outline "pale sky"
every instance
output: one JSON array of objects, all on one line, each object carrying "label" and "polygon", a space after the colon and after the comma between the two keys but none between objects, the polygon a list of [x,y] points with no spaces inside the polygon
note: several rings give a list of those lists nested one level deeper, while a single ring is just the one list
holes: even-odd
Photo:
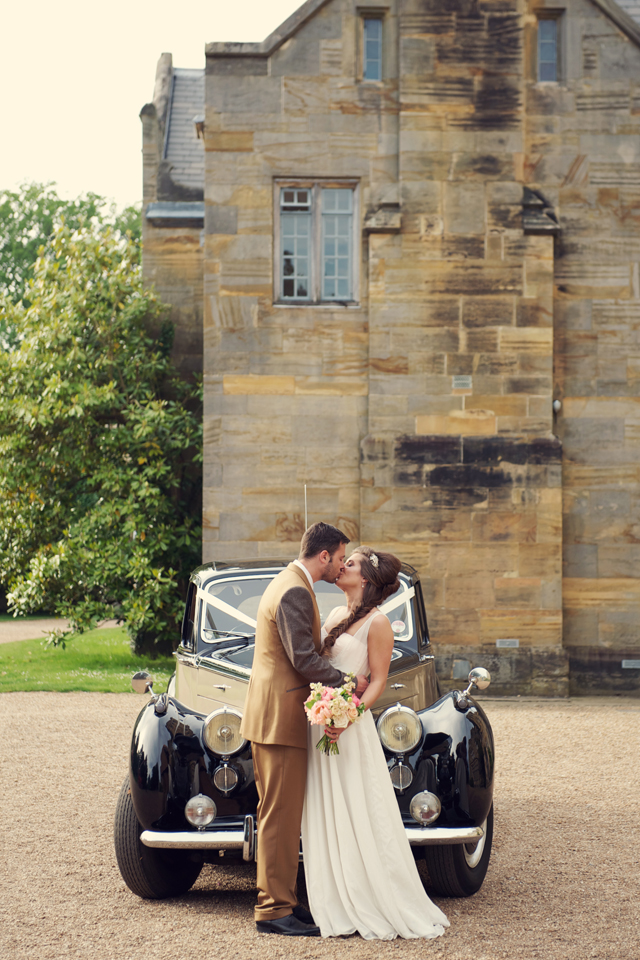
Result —
[{"label": "pale sky", "polygon": [[262,40],[300,5],[303,0],[175,0],[113,0],[95,7],[83,0],[32,0],[5,6],[2,16],[2,44],[0,50],[3,132],[0,154],[0,189],[15,189],[22,181],[56,182],[61,195],[70,199],[90,189],[123,205],[141,200],[141,125],[138,112],[152,98],[157,60],[162,52],[172,52],[174,67],[204,68],[204,47],[206,42],[228,40],[251,42]]}]

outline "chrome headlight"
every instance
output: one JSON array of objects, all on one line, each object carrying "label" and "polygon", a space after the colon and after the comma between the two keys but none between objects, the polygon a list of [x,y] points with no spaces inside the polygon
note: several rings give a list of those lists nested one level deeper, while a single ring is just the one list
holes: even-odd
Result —
[{"label": "chrome headlight", "polygon": [[410,708],[397,704],[383,712],[377,722],[378,733],[383,746],[391,752],[404,754],[411,751],[421,742],[423,735],[422,725],[416,713]]},{"label": "chrome headlight", "polygon": [[429,825],[437,819],[441,811],[441,802],[437,796],[427,791],[416,794],[410,802],[410,814],[416,822],[424,826]]},{"label": "chrome headlight", "polygon": [[210,714],[204,721],[203,736],[206,747],[215,754],[221,756],[230,756],[237,753],[244,748],[247,742],[240,733],[240,728],[242,717],[241,712],[226,707]]}]

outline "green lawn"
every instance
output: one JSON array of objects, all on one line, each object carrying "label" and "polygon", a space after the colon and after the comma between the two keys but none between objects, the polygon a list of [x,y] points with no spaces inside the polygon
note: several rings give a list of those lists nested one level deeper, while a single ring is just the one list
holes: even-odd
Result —
[{"label": "green lawn", "polygon": [[96,630],[68,639],[65,650],[59,647],[45,648],[42,640],[31,640],[0,644],[0,692],[25,691],[52,691],[131,692],[131,676],[138,670],[146,669],[153,675],[155,692],[163,692],[174,669],[174,660],[170,657],[160,657],[156,660],[132,656],[125,629],[121,627]]},{"label": "green lawn", "polygon": [[[34,620],[48,619],[56,616],[54,614],[34,614],[20,615],[19,620],[36,621]],[[15,622],[15,619],[12,614],[4,613],[0,613],[0,622]]]}]

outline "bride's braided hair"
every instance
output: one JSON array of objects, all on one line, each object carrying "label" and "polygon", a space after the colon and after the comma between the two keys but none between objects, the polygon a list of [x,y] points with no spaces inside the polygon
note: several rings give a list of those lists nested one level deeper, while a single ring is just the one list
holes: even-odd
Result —
[{"label": "bride's braided hair", "polygon": [[[354,550],[352,556],[357,554],[360,559],[362,578],[367,581],[364,589],[361,603],[352,610],[344,620],[334,626],[327,635],[325,642],[325,647],[332,647],[337,639],[342,633],[347,632],[353,623],[365,617],[377,606],[399,589],[398,574],[401,568],[401,561],[391,553],[371,549],[366,546],[360,546]],[[377,563],[371,557],[377,559]]]}]

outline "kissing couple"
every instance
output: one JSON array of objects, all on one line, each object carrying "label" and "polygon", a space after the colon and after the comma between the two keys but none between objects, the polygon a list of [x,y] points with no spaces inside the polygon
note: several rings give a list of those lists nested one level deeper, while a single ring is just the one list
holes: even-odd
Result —
[{"label": "kissing couple", "polygon": [[[254,662],[240,731],[252,744],[254,770],[259,799],[256,926],[259,932],[296,936],[343,936],[358,932],[364,939],[433,938],[443,934],[449,920],[426,896],[405,832],[385,759],[370,710],[384,690],[393,649],[393,635],[389,620],[377,607],[399,589],[400,560],[389,553],[360,546],[344,561],[349,538],[334,526],[320,522],[309,527],[302,538],[300,553],[268,586],[258,608]],[[310,727],[303,708],[313,682],[340,688],[351,674],[356,677],[356,692],[366,709],[359,722],[345,727]],[[346,604],[333,609],[322,628],[313,586],[318,580],[334,583],[344,592]],[[298,902],[296,887],[301,834],[310,911]],[[329,756],[314,748],[323,734],[340,743],[338,756]]]}]

